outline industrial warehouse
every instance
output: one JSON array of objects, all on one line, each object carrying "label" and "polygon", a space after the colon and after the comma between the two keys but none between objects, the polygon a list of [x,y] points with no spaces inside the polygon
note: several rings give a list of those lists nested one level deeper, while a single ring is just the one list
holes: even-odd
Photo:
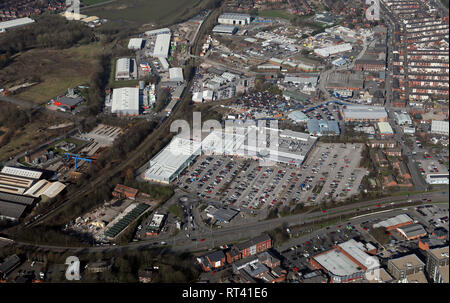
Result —
[{"label": "industrial warehouse", "polygon": [[343,120],[347,122],[356,121],[366,121],[379,122],[383,122],[387,120],[387,113],[384,107],[363,106],[361,105],[350,105],[343,108],[342,113]]},{"label": "industrial warehouse", "polygon": [[117,60],[116,64],[116,68],[115,79],[118,80],[125,80],[136,79],[137,75],[137,71],[136,64],[135,60],[130,58],[121,58]]},{"label": "industrial warehouse", "polygon": [[274,131],[268,128],[261,129],[261,133],[266,133],[268,139],[272,135],[279,136],[277,146],[254,146],[247,140],[252,133],[256,134],[257,128],[246,129],[242,127],[238,127],[235,134],[215,130],[206,135],[201,142],[197,142],[177,136],[149,162],[149,167],[143,174],[143,179],[167,184],[178,178],[182,171],[192,163],[201,152],[210,155],[220,155],[235,156],[264,161],[268,163],[283,163],[289,165],[299,166],[301,165],[316,142],[317,138],[308,134],[288,130]]},{"label": "industrial warehouse", "polygon": [[62,183],[57,181],[53,182],[43,179],[43,173],[39,171],[23,168],[4,166],[0,173],[0,219],[4,219],[13,221],[17,221],[22,217],[26,210],[31,210],[36,199],[36,198],[47,199],[54,198],[64,190],[66,186]]},{"label": "industrial warehouse", "polygon": [[113,90],[112,101],[111,113],[116,114],[120,116],[135,116],[139,115],[140,101],[140,92],[139,88],[133,87],[125,87],[123,88],[117,88]]}]

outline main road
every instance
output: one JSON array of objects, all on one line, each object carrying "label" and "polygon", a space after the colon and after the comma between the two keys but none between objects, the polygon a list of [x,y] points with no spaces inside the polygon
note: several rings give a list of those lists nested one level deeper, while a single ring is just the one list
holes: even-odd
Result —
[{"label": "main road", "polygon": [[392,209],[409,202],[420,201],[425,205],[430,200],[435,202],[448,201],[450,193],[446,190],[384,198],[368,201],[348,204],[323,211],[318,211],[267,220],[262,220],[253,222],[249,222],[241,225],[193,233],[189,239],[182,232],[173,237],[169,235],[160,236],[150,240],[143,240],[138,242],[134,242],[121,246],[76,247],[53,246],[16,241],[15,245],[36,248],[52,251],[60,251],[65,250],[77,252],[78,251],[97,252],[113,250],[142,249],[170,245],[170,249],[177,251],[197,251],[211,249],[220,245],[227,244],[250,238],[284,225],[290,226],[342,218],[340,216],[356,215],[365,212],[384,210]]}]

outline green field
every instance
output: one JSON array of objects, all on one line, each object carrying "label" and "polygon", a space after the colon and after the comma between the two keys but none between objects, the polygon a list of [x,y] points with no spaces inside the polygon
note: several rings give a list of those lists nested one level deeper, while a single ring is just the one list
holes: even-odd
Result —
[{"label": "green field", "polygon": [[[34,102],[41,104],[49,101],[50,99],[67,91],[68,88],[88,83],[96,65],[97,60],[97,56],[101,49],[100,44],[95,44],[85,45],[64,50],[44,49],[36,49],[25,52],[16,57],[13,63],[0,71],[0,79],[8,79],[8,87],[26,82],[23,80],[34,76],[37,80],[38,84],[25,89],[16,95],[21,99]],[[34,82],[35,80],[29,80]]]},{"label": "green field", "polygon": [[167,25],[172,24],[194,15],[203,8],[207,0],[167,0],[163,1],[159,0],[118,0],[100,7],[95,7],[91,9],[87,8],[83,13],[91,16],[93,15],[107,19],[115,23],[137,26],[154,23]]}]

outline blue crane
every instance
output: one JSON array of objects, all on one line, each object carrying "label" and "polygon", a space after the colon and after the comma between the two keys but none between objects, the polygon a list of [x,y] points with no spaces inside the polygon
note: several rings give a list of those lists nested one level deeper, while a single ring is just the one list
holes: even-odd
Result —
[{"label": "blue crane", "polygon": [[79,160],[83,160],[87,162],[91,165],[91,164],[93,160],[89,158],[85,158],[78,155],[67,153],[65,153],[65,155],[68,161],[70,158],[74,159],[75,163],[75,170],[77,170],[78,159]]}]

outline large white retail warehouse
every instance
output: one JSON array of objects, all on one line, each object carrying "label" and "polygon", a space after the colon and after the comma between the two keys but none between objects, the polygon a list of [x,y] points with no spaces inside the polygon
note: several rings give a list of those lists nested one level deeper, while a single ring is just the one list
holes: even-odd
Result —
[{"label": "large white retail warehouse", "polygon": [[247,14],[229,13],[224,13],[218,17],[218,22],[219,24],[236,25],[247,25],[249,24],[251,20],[251,16]]},{"label": "large white retail warehouse", "polygon": [[171,34],[159,34],[156,39],[155,46],[153,52],[153,56],[156,57],[160,57],[167,58],[169,53],[170,44],[171,38]]},{"label": "large white retail warehouse", "polygon": [[150,161],[149,169],[145,171],[144,176],[146,180],[158,182],[167,184],[175,180],[184,169],[192,163],[199,154],[200,143],[188,139],[184,139],[177,136],[163,149],[154,157]]},{"label": "large white retail warehouse", "polygon": [[123,116],[130,116],[139,115],[139,96],[140,98],[139,88],[131,87],[126,87],[124,88],[117,88],[113,90],[112,102],[112,106],[111,113]]},{"label": "large white retail warehouse", "polygon": [[[286,130],[271,130],[268,128],[254,128],[234,127],[235,132],[227,130],[225,132],[216,130],[207,134],[201,142],[185,139],[177,136],[162,150],[153,158],[150,161],[149,168],[143,175],[144,179],[167,184],[178,178],[182,171],[194,161],[196,157],[203,153],[214,155],[222,155],[235,156],[257,160],[265,161],[269,164],[281,163],[299,166],[302,164],[309,152],[316,142],[317,138],[308,134]],[[269,143],[270,146],[264,146],[261,144],[252,144],[248,142],[248,138],[256,138],[255,134],[266,136],[265,140],[259,140],[269,142],[271,135],[277,135],[278,142]]]}]

